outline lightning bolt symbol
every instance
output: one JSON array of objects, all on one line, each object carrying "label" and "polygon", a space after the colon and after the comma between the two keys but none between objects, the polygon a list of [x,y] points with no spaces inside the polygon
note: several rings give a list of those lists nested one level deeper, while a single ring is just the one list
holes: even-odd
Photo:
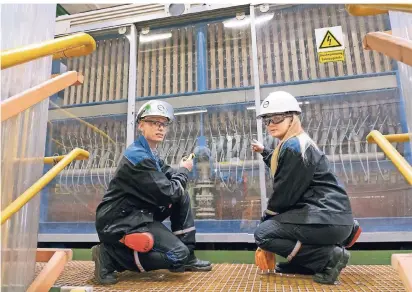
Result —
[{"label": "lightning bolt symbol", "polygon": [[329,35],[328,34],[327,40],[329,43],[330,46],[331,44],[331,39]]}]

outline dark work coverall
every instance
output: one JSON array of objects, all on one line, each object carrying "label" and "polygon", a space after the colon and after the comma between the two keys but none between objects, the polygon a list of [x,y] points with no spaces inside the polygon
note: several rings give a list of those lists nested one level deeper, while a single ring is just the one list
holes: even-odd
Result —
[{"label": "dark work coverall", "polygon": [[[289,263],[304,267],[315,273],[320,272],[327,264],[331,254],[336,245],[340,245],[350,235],[354,221],[348,195],[331,170],[329,162],[325,154],[311,145],[307,148],[305,162],[302,156],[301,147],[297,137],[293,137],[284,143],[280,151],[277,170],[274,177],[272,193],[269,198],[267,212],[279,214],[272,216],[266,216],[255,231],[255,241],[260,248],[277,254],[286,258],[290,255],[298,240],[303,245]],[[262,155],[266,165],[270,168],[270,162],[273,151],[264,148]]]},{"label": "dark work coverall", "polygon": [[[108,189],[96,211],[96,229],[101,243],[101,250],[105,253],[105,257],[110,259],[111,268],[119,272],[126,270],[132,270],[141,272],[159,269],[178,269],[184,265],[195,247],[195,233],[194,220],[191,208],[189,196],[185,190],[189,172],[185,167],[174,170],[153,154],[145,138],[141,135],[134,143],[127,148],[109,185]],[[154,238],[154,247],[149,253],[139,253],[118,242],[126,235],[138,232],[150,232]],[[170,216],[172,232],[161,223]]]}]

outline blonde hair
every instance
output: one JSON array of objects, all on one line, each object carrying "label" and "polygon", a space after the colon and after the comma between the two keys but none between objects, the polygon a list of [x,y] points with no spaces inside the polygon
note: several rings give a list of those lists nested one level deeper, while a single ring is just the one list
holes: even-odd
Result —
[{"label": "blonde hair", "polygon": [[293,119],[292,123],[284,137],[276,147],[272,155],[271,160],[270,166],[272,175],[275,176],[278,164],[280,150],[285,142],[294,137],[298,139],[301,151],[302,159],[306,162],[306,158],[305,154],[307,149],[312,146],[318,149],[316,144],[302,128],[300,119],[298,115],[293,115]]}]

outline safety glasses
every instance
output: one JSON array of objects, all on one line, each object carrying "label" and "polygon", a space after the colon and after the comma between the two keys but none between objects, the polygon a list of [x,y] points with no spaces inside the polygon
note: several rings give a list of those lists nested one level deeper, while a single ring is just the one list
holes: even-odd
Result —
[{"label": "safety glasses", "polygon": [[272,123],[275,124],[279,124],[283,122],[286,118],[291,117],[292,117],[292,115],[288,115],[282,114],[280,115],[274,115],[269,117],[265,117],[263,120],[263,123],[267,126],[268,126]]},{"label": "safety glasses", "polygon": [[165,122],[157,121],[153,120],[143,119],[144,122],[150,123],[150,124],[159,128],[161,127],[168,128],[171,124],[171,122],[167,121],[169,122]]}]

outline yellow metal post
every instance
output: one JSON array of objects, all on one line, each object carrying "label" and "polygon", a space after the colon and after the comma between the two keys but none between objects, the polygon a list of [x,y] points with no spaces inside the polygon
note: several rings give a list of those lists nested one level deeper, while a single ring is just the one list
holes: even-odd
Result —
[{"label": "yellow metal post", "polygon": [[[376,143],[384,152],[387,157],[392,161],[395,166],[401,173],[404,177],[408,183],[412,185],[412,166],[407,162],[405,158],[400,155],[400,154],[390,143],[378,130],[373,130],[367,137],[367,141],[370,143]],[[393,134],[391,138],[394,142],[393,138]]]},{"label": "yellow metal post", "polygon": [[78,33],[76,34],[55,39],[38,44],[34,44],[19,48],[17,48],[1,51],[1,69],[5,69],[17,65],[43,57],[53,55],[53,59],[68,57],[74,57],[87,55],[93,52],[96,48],[96,43],[92,36],[85,33]]},{"label": "yellow metal post", "polygon": [[2,211],[1,218],[1,224],[7,221],[12,215],[18,211],[54,178],[69,164],[79,156],[87,158],[89,157],[89,152],[79,148],[76,148],[73,150],[61,160],[35,183],[21,195]]}]

